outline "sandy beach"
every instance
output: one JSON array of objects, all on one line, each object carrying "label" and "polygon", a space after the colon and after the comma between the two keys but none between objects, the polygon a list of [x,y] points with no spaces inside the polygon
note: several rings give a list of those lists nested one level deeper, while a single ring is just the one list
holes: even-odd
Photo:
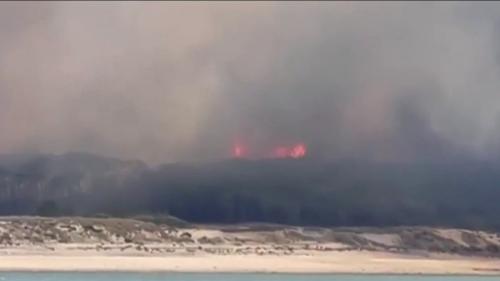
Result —
[{"label": "sandy beach", "polygon": [[61,218],[20,217],[5,217],[0,219],[0,271],[166,271],[189,272],[265,272],[288,273],[367,273],[401,274],[461,274],[500,275],[500,258],[499,254],[500,236],[496,233],[459,229],[446,229],[422,227],[375,228],[311,228],[292,226],[253,224],[241,225],[199,225],[179,226],[153,223],[139,220],[110,218],[106,219],[73,217]]},{"label": "sandy beach", "polygon": [[0,256],[0,271],[139,271],[200,272],[265,272],[288,273],[362,273],[407,274],[459,274],[500,275],[500,260],[496,259],[465,258],[457,257],[440,257],[424,258],[394,255],[387,253],[343,252],[331,254],[306,256],[260,256],[256,255],[236,256],[204,255],[182,256],[105,256],[94,253],[88,253],[77,255],[28,255]]}]

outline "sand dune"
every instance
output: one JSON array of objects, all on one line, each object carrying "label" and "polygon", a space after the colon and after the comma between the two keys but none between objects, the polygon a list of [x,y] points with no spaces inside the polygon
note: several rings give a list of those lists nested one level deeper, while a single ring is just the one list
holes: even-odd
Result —
[{"label": "sand dune", "polygon": [[128,219],[58,218],[12,217],[0,219],[0,271],[145,271],[234,272],[292,272],[315,273],[390,273],[413,274],[491,274],[500,275],[499,235],[495,233],[457,229],[445,229],[414,227],[384,228],[310,228],[264,224],[217,226],[211,225],[189,225],[179,226]]}]

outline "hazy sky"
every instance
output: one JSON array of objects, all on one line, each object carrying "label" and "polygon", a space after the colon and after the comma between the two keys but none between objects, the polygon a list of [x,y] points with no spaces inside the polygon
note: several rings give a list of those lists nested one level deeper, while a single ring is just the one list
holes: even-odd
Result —
[{"label": "hazy sky", "polygon": [[325,2],[252,3],[222,2],[218,3],[160,2],[52,2],[48,3],[0,2],[0,153],[27,152],[61,153],[69,151],[82,151],[124,158],[137,158],[153,163],[179,161],[200,161],[229,157],[233,142],[242,142],[258,158],[276,146],[302,142],[308,146],[310,156],[332,159],[392,160],[443,159],[463,155],[485,158],[500,154],[500,3],[430,2],[387,2],[383,3]]}]

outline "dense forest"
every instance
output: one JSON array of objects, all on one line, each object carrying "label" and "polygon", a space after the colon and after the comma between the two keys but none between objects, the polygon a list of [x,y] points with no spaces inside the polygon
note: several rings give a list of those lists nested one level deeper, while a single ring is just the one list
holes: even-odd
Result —
[{"label": "dense forest", "polygon": [[452,163],[368,163],[315,161],[311,159],[251,160],[229,160],[212,163],[188,164],[169,164],[156,167],[150,167],[139,161],[124,161],[85,154],[74,154],[56,155],[6,155],[0,157],[0,215],[105,215],[124,216],[143,214],[168,214],[193,222],[210,223],[264,222],[305,225],[340,226],[369,226],[424,225],[500,229],[500,163],[468,161],[456,161]]}]

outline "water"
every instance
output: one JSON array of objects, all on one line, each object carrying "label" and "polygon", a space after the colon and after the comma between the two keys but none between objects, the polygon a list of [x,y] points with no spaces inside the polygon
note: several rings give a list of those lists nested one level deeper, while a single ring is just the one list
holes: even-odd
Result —
[{"label": "water", "polygon": [[13,272],[11,273],[0,273],[0,281],[167,281],[265,281],[500,281],[500,277],[457,276],[405,276],[393,275],[389,276],[379,275],[322,275],[278,274],[214,274],[192,273],[29,273]]}]

